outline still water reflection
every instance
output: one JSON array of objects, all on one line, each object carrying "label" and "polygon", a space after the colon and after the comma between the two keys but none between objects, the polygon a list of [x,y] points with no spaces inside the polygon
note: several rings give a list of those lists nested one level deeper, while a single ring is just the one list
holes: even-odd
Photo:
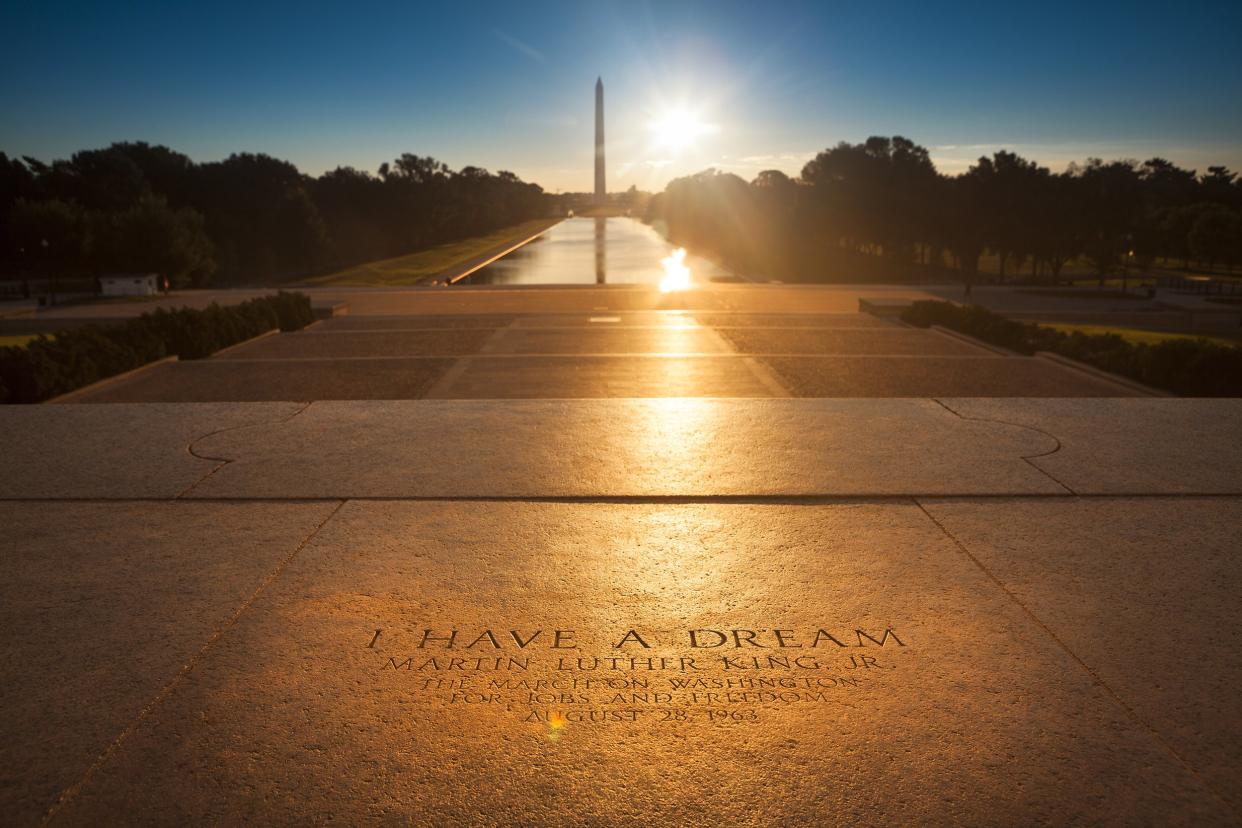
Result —
[{"label": "still water reflection", "polygon": [[[659,284],[667,273],[661,261],[670,256],[674,248],[649,226],[631,218],[570,218],[556,225],[538,239],[470,275],[461,284]],[[702,258],[688,254],[684,262],[690,269],[693,282],[700,283],[730,277],[728,271]]]}]

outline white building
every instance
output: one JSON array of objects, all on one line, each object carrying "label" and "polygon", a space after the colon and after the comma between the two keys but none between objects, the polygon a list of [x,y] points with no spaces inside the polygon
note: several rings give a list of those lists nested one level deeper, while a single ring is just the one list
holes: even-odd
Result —
[{"label": "white building", "polygon": [[102,296],[144,296],[155,295],[159,292],[160,282],[158,274],[152,273],[145,274],[113,274],[99,277]]}]

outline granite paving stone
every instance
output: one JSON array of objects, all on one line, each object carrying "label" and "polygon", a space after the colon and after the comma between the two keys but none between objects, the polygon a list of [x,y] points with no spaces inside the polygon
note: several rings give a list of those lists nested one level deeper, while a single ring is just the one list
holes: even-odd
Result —
[{"label": "granite paving stone", "polygon": [[209,433],[283,421],[303,407],[296,403],[223,404],[198,404],[0,406],[0,498],[102,498],[175,497],[216,468],[220,461],[189,453],[189,447],[197,439]]},{"label": "granite paving stone", "polygon": [[808,314],[804,313],[746,313],[742,312],[726,313],[695,312],[692,316],[698,323],[719,328],[755,327],[837,329],[902,329],[896,322],[856,312],[849,312]]},{"label": "granite paving stone", "polygon": [[447,329],[460,328],[502,328],[511,324],[516,317],[512,315],[486,314],[473,314],[469,315],[365,316],[343,315],[320,321],[311,330],[319,332],[390,330]]},{"label": "granite paving stone", "polygon": [[664,400],[331,402],[314,403],[295,418],[277,427],[225,432],[198,442],[196,450],[233,461],[193,490],[192,497],[637,496],[747,496],[1065,493],[1060,485],[1021,458],[1055,451],[1056,441],[1039,431],[962,419],[930,400]]},{"label": "granite paving stone", "polygon": [[688,325],[677,326],[609,328],[602,326],[579,329],[512,328],[505,331],[491,342],[486,350],[490,354],[607,354],[621,356],[631,354],[699,354],[732,353],[729,347],[713,329]]},{"label": "granite paving stone", "polygon": [[[1239,493],[1242,458],[1229,424],[1242,419],[1242,404],[1235,400],[1028,400],[994,407],[989,400],[908,400],[655,400],[385,401],[282,403],[20,406],[0,407],[1,498],[173,497],[191,487],[190,495],[232,496],[600,496],[889,495],[926,494],[1116,494]],[[221,460],[233,461],[195,487]],[[1108,404],[1107,423],[1091,420]]]},{"label": "granite paving stone", "polygon": [[[4,631],[0,686],[0,820],[9,825],[35,824],[139,716],[249,600],[262,583],[335,508],[335,503],[243,504],[171,503],[45,503],[36,508],[24,503],[0,503],[0,624]],[[132,810],[109,821],[150,821],[141,812]]]},{"label": "granite paving stone", "polygon": [[593,312],[529,313],[516,316],[512,324],[513,329],[545,328],[564,329],[603,329],[636,327],[687,326],[699,326],[695,316],[685,311],[641,311],[609,310],[601,306]]},{"label": "granite paving stone", "polygon": [[1141,395],[1136,391],[1038,357],[1017,357],[999,358],[993,354],[979,357],[908,356],[904,357],[846,356],[823,358],[778,356],[762,358],[794,396],[815,397],[924,397],[957,396],[1037,398],[1042,397],[1131,397]]},{"label": "granite paving stone", "polygon": [[1242,556],[1238,555],[1242,526],[1241,498],[1146,498],[977,501],[924,501],[925,508],[993,575],[1198,774],[1231,805],[1236,815],[1242,814],[1242,724],[1242,610],[1237,587],[1242,581]]},{"label": "granite paving stone", "polygon": [[79,398],[80,403],[308,401],[330,399],[413,399],[421,397],[452,364],[452,358],[369,358],[250,360],[221,358],[171,363]]},{"label": "granite paving stone", "polygon": [[427,396],[445,399],[573,399],[663,397],[769,397],[774,392],[741,357],[665,356],[530,356],[519,359],[480,356],[469,359],[450,383],[438,385]]},{"label": "granite paving stone", "polygon": [[56,824],[222,822],[417,822],[421,824],[818,824],[830,819],[860,824],[1229,824],[1235,816],[1212,791],[944,536],[916,505],[855,503],[829,506],[349,502],[56,815]]},{"label": "granite paving stone", "polygon": [[376,331],[370,330],[327,332],[322,333],[315,329],[266,337],[230,350],[218,358],[227,360],[387,357],[446,356],[473,354],[495,334],[492,329],[447,328],[435,330]]},{"label": "granite paving stone", "polygon": [[931,330],[895,327],[891,328],[830,328],[819,330],[801,330],[753,329],[736,327],[717,330],[738,352],[752,354],[893,355],[897,356],[940,355],[993,356],[991,352],[962,340],[947,336]]}]

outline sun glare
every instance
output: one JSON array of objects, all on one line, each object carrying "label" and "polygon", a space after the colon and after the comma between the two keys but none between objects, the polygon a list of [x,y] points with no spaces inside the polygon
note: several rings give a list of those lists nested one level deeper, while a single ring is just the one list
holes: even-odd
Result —
[{"label": "sun glare", "polygon": [[662,293],[688,290],[691,286],[691,272],[684,262],[687,251],[683,248],[678,248],[669,256],[660,261],[666,273],[659,286]]},{"label": "sun glare", "polygon": [[670,110],[649,125],[654,134],[655,144],[659,149],[680,150],[691,146],[703,135],[715,131],[712,126],[703,122],[697,114],[686,110]]}]

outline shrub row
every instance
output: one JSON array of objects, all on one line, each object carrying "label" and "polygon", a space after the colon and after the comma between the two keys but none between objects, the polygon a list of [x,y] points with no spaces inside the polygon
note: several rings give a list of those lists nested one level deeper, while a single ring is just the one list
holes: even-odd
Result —
[{"label": "shrub row", "polygon": [[1038,351],[1052,352],[1136,381],[1183,396],[1225,397],[1242,395],[1242,347],[1230,347],[1203,339],[1171,339],[1155,344],[1133,344],[1114,334],[1067,333],[1039,325],[1014,321],[979,306],[963,306],[941,301],[918,301],[902,312],[902,320],[921,327],[937,324],[1028,356]]},{"label": "shrub row", "polygon": [[0,403],[37,403],[173,354],[182,359],[201,359],[219,350],[278,327],[284,331],[300,330],[314,319],[309,296],[281,291],[277,295],[248,300],[236,306],[211,305],[204,309],[159,309],[120,324],[87,326],[61,331],[53,337],[40,336],[23,347],[0,347]]}]

